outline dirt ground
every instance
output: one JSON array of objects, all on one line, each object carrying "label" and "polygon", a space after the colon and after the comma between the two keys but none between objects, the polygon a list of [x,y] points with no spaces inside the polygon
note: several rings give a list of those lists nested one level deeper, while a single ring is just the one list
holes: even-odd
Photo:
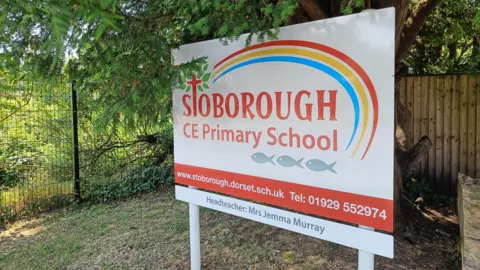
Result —
[{"label": "dirt ground", "polygon": [[[72,210],[67,209],[9,225],[6,230],[0,232],[0,269],[182,269],[189,269],[188,216],[188,204],[174,200],[173,189],[148,194],[116,203],[85,206]],[[352,249],[232,216],[202,208],[201,217],[201,227],[202,269],[357,269],[357,251]],[[410,221],[395,229],[395,260],[376,256],[376,269],[460,269],[461,263],[458,246],[458,229],[454,212],[449,209],[430,209],[429,212],[412,211],[412,215],[405,217]]]}]

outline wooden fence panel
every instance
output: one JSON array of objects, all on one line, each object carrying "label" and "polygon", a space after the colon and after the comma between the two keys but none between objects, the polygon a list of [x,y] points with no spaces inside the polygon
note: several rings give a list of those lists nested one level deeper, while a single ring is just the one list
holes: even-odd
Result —
[{"label": "wooden fence panel", "polygon": [[[452,82],[452,120],[451,143],[451,150],[452,148],[451,157],[451,176],[447,179],[456,179],[458,175],[459,165],[459,150],[460,144],[459,140],[460,128],[460,76],[456,75]],[[450,186],[450,189],[455,188],[454,186]]]},{"label": "wooden fence panel", "polygon": [[448,180],[451,176],[451,158],[452,152],[451,143],[452,125],[451,112],[452,108],[451,103],[451,76],[446,76],[444,82],[442,92],[443,90],[444,102],[444,115],[443,144],[444,149],[443,150],[443,171],[442,184],[443,186],[442,190],[450,190],[450,181]]},{"label": "wooden fence panel", "polygon": [[[422,109],[422,89],[421,78],[418,80],[414,80],[413,83],[414,88],[413,91],[414,98],[413,103],[413,112],[412,116],[413,122],[413,127],[414,133],[413,140],[410,145],[414,145],[421,137],[421,128],[422,124],[421,122],[422,112],[421,107]],[[417,177],[422,173],[421,170],[421,165],[417,168],[416,168],[414,172],[414,176]]]},{"label": "wooden fence panel", "polygon": [[[422,77],[421,84],[421,91],[422,95],[421,97],[422,101],[421,112],[422,112],[421,119],[421,130],[419,138],[420,138],[426,134],[429,134],[429,125],[428,121],[429,111],[429,97],[428,86],[429,78],[427,77]],[[426,172],[427,170],[428,162],[428,158],[426,158],[422,163],[420,168],[421,172]]]},{"label": "wooden fence panel", "polygon": [[480,76],[478,76],[476,82],[477,82],[476,87],[476,98],[477,102],[476,109],[476,160],[476,178],[479,179],[480,177],[480,85]]},{"label": "wooden fence panel", "polygon": [[444,112],[443,101],[444,97],[443,88],[443,82],[440,78],[436,78],[436,101],[435,99],[436,107],[436,132],[433,137],[436,141],[431,141],[434,143],[434,147],[436,151],[436,165],[435,169],[436,175],[435,179],[427,179],[431,184],[435,183],[434,186],[437,190],[440,190],[442,186],[443,170],[443,132]]},{"label": "wooden fence panel", "polygon": [[467,158],[467,117],[465,117],[467,114],[467,104],[468,98],[467,100],[468,86],[468,76],[461,76],[460,101],[460,129],[459,131],[460,135],[459,139],[460,143],[459,162],[459,172],[466,172]]},{"label": "wooden fence panel", "polygon": [[471,177],[475,177],[476,170],[475,165],[476,151],[475,147],[476,135],[476,117],[477,119],[476,110],[476,94],[477,90],[476,81],[477,78],[474,76],[469,76],[468,99],[467,109],[468,113],[468,121],[467,119],[468,127],[468,133],[467,156],[467,168],[466,175]]},{"label": "wooden fence panel", "polygon": [[407,147],[409,148],[413,146],[414,130],[414,119],[413,115],[414,107],[413,109],[414,101],[414,93],[413,80],[407,80],[407,87],[406,89],[407,93],[406,98],[407,96],[407,102],[406,104],[407,108],[412,114],[409,125],[408,124],[407,135]]},{"label": "wooden fence panel", "polygon": [[[429,80],[429,119],[429,126],[428,135],[433,142],[435,142],[436,138],[435,136],[436,132],[436,96],[437,98],[436,91],[436,78],[430,75]],[[435,179],[436,175],[436,170],[435,172],[436,164],[436,148],[432,147],[428,154],[429,165],[428,166],[428,179]]]},{"label": "wooden fence panel", "polygon": [[426,159],[413,175],[418,178],[425,178],[436,190],[446,194],[455,195],[458,172],[474,177],[480,178],[480,75],[465,75],[406,76],[400,80],[400,101],[407,106],[412,115],[411,120],[407,128],[407,146],[412,147],[424,134],[432,140],[433,146]]}]

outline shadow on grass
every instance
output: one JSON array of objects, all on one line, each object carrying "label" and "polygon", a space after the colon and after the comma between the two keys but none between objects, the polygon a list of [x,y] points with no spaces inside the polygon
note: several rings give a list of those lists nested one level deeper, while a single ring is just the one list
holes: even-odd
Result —
[{"label": "shadow on grass", "polygon": [[[171,189],[107,204],[83,206],[73,211],[49,213],[27,225],[12,225],[8,230],[20,232],[35,228],[43,228],[31,236],[0,237],[0,269],[5,269],[100,268],[129,269],[133,268],[162,269],[189,269],[188,204],[175,200]],[[356,269],[357,250],[337,245],[277,228],[206,209],[201,209],[201,244],[203,269]],[[432,231],[430,227],[420,227],[425,231],[419,232],[414,223],[398,231],[396,242],[394,260],[376,257],[376,269],[459,269],[458,252],[454,238]]]}]

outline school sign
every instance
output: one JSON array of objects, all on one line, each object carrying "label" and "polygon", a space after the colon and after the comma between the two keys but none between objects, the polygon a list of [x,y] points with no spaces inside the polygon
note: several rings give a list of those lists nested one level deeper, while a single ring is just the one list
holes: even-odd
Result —
[{"label": "school sign", "polygon": [[204,56],[207,62],[197,70],[183,74],[183,83],[173,92],[173,100],[176,198],[184,201],[359,249],[393,258],[393,239],[391,235],[361,228],[357,225],[387,232],[393,232],[394,70],[394,49],[395,13],[392,8],[281,28],[278,40],[257,43],[245,48],[246,35],[224,47],[219,39],[182,46],[173,52],[175,64],[179,65]]}]

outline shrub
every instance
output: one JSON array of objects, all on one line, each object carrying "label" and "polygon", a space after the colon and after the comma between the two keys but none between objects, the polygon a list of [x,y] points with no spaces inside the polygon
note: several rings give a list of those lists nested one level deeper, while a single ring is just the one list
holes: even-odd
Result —
[{"label": "shrub", "polygon": [[169,157],[159,166],[151,166],[137,167],[115,175],[106,181],[89,183],[86,189],[86,199],[93,202],[106,202],[111,200],[130,196],[144,192],[149,190],[153,190],[160,186],[163,187],[172,185],[174,183],[173,170],[173,158]]},{"label": "shrub", "polygon": [[430,205],[455,205],[456,201],[455,197],[443,195],[433,190],[430,184],[423,178],[419,180],[415,179],[416,178],[412,178],[404,181],[404,192],[407,197],[408,198],[413,201],[417,201],[417,198],[422,198],[423,203]]},{"label": "shrub", "polygon": [[0,169],[0,190],[5,189],[7,189],[11,187],[14,187],[21,182],[21,174],[19,171],[6,169]]}]

